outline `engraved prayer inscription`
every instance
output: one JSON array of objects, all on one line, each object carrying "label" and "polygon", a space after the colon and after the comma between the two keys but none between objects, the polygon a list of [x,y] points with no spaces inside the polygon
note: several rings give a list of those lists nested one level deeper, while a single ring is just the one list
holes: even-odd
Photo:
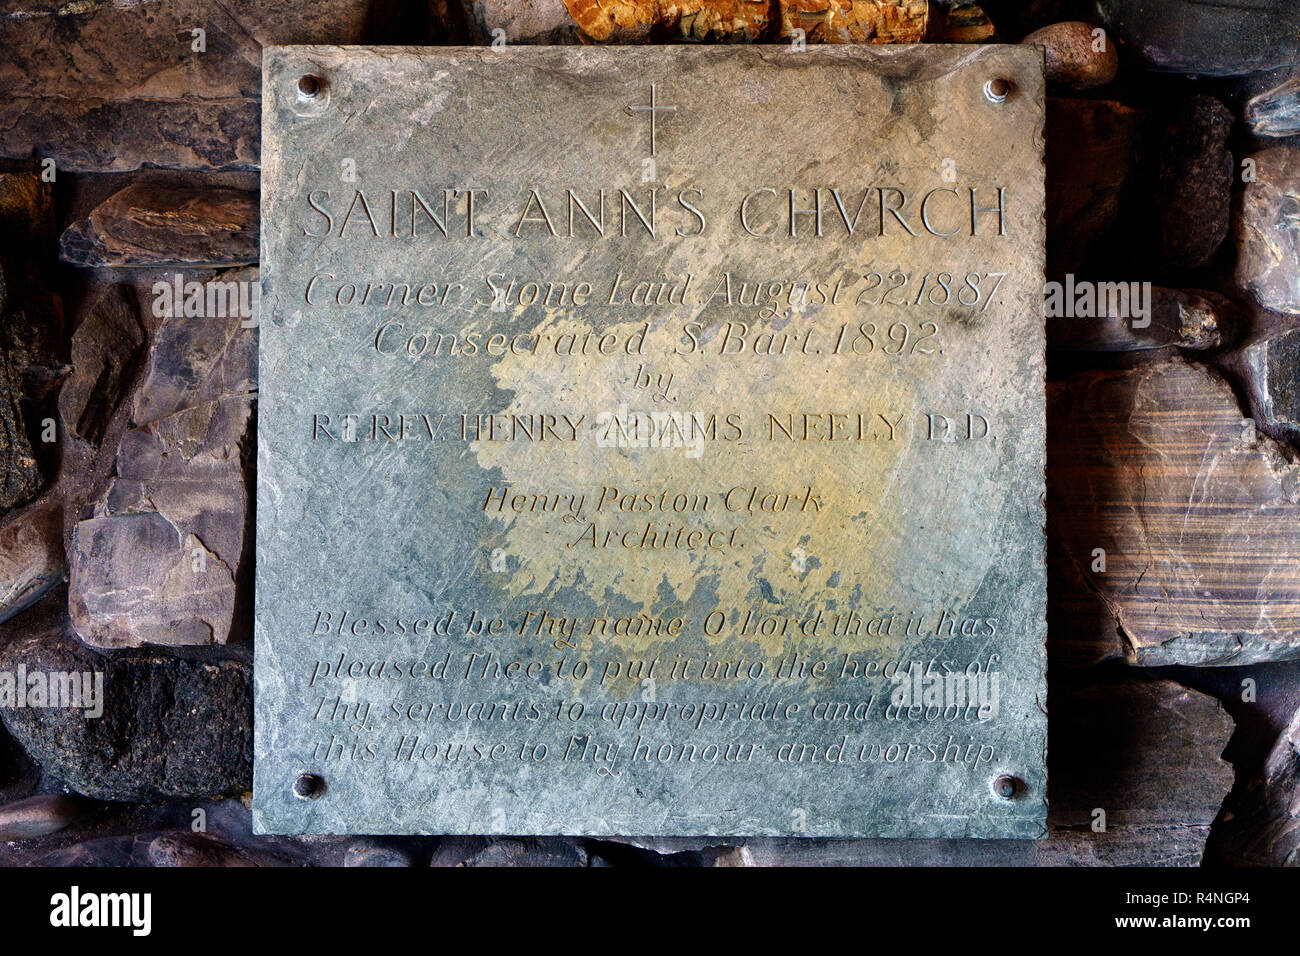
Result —
[{"label": "engraved prayer inscription", "polygon": [[[257,532],[255,825],[259,832],[1040,837],[1045,816],[1042,62],[1030,47],[782,48],[267,49],[265,57]],[[996,78],[1010,93],[995,104],[982,91]]]}]

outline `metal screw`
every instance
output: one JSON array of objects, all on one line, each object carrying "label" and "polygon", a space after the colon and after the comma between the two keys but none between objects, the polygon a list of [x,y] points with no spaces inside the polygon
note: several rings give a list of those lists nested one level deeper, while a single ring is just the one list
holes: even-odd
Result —
[{"label": "metal screw", "polygon": [[1022,782],[1013,776],[1004,774],[995,778],[992,783],[993,792],[1000,798],[1008,800],[1014,798],[1023,786]]},{"label": "metal screw", "polygon": [[306,100],[313,99],[319,95],[323,86],[323,82],[320,77],[310,74],[305,74],[299,78],[297,85],[297,89],[299,97]]},{"label": "metal screw", "polygon": [[1012,89],[1012,84],[1004,78],[997,78],[991,79],[984,85],[984,94],[988,101],[994,104],[999,104],[1004,103]]},{"label": "metal screw", "polygon": [[314,773],[300,773],[294,781],[292,789],[293,794],[300,799],[309,800],[314,800],[320,797],[325,791],[326,787],[324,779]]}]

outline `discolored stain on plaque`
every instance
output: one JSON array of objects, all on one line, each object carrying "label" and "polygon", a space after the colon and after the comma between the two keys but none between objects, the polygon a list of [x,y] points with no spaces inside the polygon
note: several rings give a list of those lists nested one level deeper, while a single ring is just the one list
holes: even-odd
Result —
[{"label": "discolored stain on plaque", "polygon": [[275,47],[265,53],[258,490],[255,825],[262,832],[1040,837],[1045,815],[1042,58],[1029,48],[532,48],[424,50]]}]

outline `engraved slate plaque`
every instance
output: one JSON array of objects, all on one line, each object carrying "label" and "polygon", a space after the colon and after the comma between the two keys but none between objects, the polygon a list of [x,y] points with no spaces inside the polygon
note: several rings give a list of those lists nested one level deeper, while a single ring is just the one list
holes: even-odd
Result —
[{"label": "engraved slate plaque", "polygon": [[264,62],[261,375],[257,516],[255,823],[259,832],[1039,837],[1045,815],[1042,63],[1033,48],[902,48],[268,49]]}]

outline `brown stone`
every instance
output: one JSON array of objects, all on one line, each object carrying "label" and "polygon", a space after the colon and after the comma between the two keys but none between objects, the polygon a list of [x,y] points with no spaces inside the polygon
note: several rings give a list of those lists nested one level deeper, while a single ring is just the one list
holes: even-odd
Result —
[{"label": "brown stone", "polygon": [[1289,147],[1274,147],[1252,155],[1255,181],[1248,181],[1242,195],[1240,210],[1235,222],[1237,252],[1236,283],[1266,309],[1300,315],[1300,232],[1297,228],[1297,211],[1300,207],[1300,149]]},{"label": "brown stone", "polygon": [[1277,442],[1257,432],[1222,378],[1205,368],[1176,359],[1119,372],[1086,373],[1049,386],[1048,535],[1058,537],[1090,589],[1098,594],[1119,626],[1131,662],[1142,665],[1231,665],[1300,658],[1300,469]]},{"label": "brown stone", "polygon": [[696,0],[684,2],[665,2],[657,0],[565,0],[565,5],[583,36],[593,41],[618,43],[645,42],[653,39],[682,38],[749,42],[761,37],[770,25],[772,4],[763,0]]},{"label": "brown stone", "polygon": [[1178,111],[1166,128],[1160,151],[1160,163],[1155,185],[1155,196],[1161,252],[1168,264],[1182,268],[1199,268],[1208,265],[1226,236],[1229,228],[1234,162],[1226,143],[1233,124],[1233,114],[1213,96],[1197,95]]},{"label": "brown stone", "polygon": [[[54,158],[60,171],[132,170],[144,165],[186,168],[254,168],[258,162],[261,46],[271,44],[362,42],[369,31],[373,5],[363,0],[326,0],[306,6],[268,0],[173,0],[167,3],[72,3],[32,0],[0,17],[0,86],[7,94],[0,106],[0,155],[17,159],[35,155]],[[204,30],[202,51],[196,50],[195,27]]]},{"label": "brown stone", "polygon": [[259,215],[257,194],[227,187],[201,187],[138,183],[120,190],[66,230],[60,240],[61,258],[72,265],[102,267],[236,265],[257,262]]},{"label": "brown stone", "polygon": [[119,284],[105,289],[90,306],[72,338],[71,372],[59,394],[60,415],[69,434],[93,445],[100,443],[122,396],[134,377],[143,348],[144,337],[139,318],[139,307],[134,288]]},{"label": "brown stone", "polygon": [[781,16],[780,37],[789,38],[797,28],[803,30],[808,42],[843,43],[921,43],[943,20],[935,4],[924,0],[779,0]]},{"label": "brown stone", "polygon": [[31,499],[42,489],[44,482],[28,437],[21,402],[25,393],[25,378],[32,356],[23,341],[28,334],[26,317],[10,302],[4,274],[0,271],[0,512]]},{"label": "brown stone", "polygon": [[49,185],[43,182],[35,172],[0,172],[0,245],[12,249],[26,243],[46,241],[52,230],[52,193]]},{"label": "brown stone", "polygon": [[942,27],[938,42],[947,43],[991,43],[999,40],[996,26],[982,7],[974,3],[957,2],[948,7],[942,18]]},{"label": "brown stone", "polygon": [[1141,140],[1141,129],[1146,115],[1115,101],[1048,98],[1046,139],[1048,248],[1050,274],[1058,275],[1079,270],[1093,244],[1113,226],[1118,216],[1120,199]]},{"label": "brown stone", "polygon": [[66,578],[67,566],[63,545],[63,513],[57,501],[46,501],[10,515],[0,530],[0,623],[33,605],[39,598]]},{"label": "brown stone", "polygon": [[1088,89],[1104,85],[1114,79],[1118,69],[1118,51],[1103,30],[1100,40],[1094,34],[1095,26],[1081,21],[1068,21],[1050,25],[1029,34],[1020,42],[1031,45],[1039,45],[1045,47],[1046,76],[1049,81],[1077,90]]}]

